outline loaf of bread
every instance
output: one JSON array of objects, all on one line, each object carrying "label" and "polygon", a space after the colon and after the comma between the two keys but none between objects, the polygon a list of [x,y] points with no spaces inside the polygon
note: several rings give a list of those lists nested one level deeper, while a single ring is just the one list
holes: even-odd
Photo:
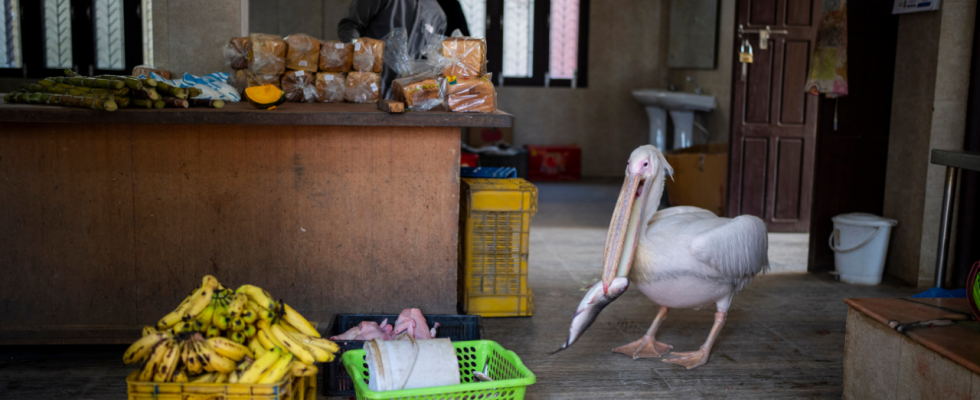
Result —
[{"label": "loaf of bread", "polygon": [[382,72],[383,64],[384,41],[364,37],[353,40],[353,70],[363,72],[373,72],[378,73]]},{"label": "loaf of bread", "polygon": [[317,95],[317,102],[343,102],[345,98],[346,90],[347,73],[341,72],[321,72],[316,74],[315,86]]},{"label": "loaf of bread", "polygon": [[287,49],[287,44],[280,36],[254,33],[249,36],[251,44],[251,48],[248,53],[248,68],[257,75],[270,76],[281,76],[285,71],[285,60]]},{"label": "loaf of bread", "polygon": [[326,72],[348,72],[351,68],[353,60],[353,45],[350,43],[344,43],[333,40],[321,42],[319,65],[320,70]]},{"label": "loaf of bread", "polygon": [[318,70],[318,66],[320,46],[320,41],[306,34],[293,34],[286,37],[285,40],[287,47],[286,68],[294,70],[302,70],[314,73]]},{"label": "loaf of bread", "polygon": [[171,75],[169,71],[158,69],[152,66],[146,65],[138,65],[132,70],[132,75],[136,77],[140,76],[149,77],[151,76],[151,73],[155,73],[166,79],[170,79]]},{"label": "loaf of bread", "polygon": [[247,87],[261,86],[267,84],[271,84],[281,89],[281,75],[258,75],[247,69],[245,73],[246,83]]},{"label": "loaf of bread", "polygon": [[347,74],[345,99],[349,102],[358,103],[375,103],[379,98],[381,86],[380,74],[369,72],[361,72],[353,71]]},{"label": "loaf of bread", "polygon": [[442,103],[439,94],[439,84],[436,78],[433,74],[420,74],[397,79],[392,82],[392,91],[394,100],[403,102],[408,109],[415,111],[429,111]]},{"label": "loaf of bread", "polygon": [[228,66],[235,70],[240,70],[248,68],[249,49],[251,48],[251,42],[249,37],[237,37],[232,39],[223,47],[223,52],[227,66]]},{"label": "loaf of bread", "polygon": [[246,70],[234,70],[229,76],[228,83],[234,87],[235,87],[239,94],[243,93],[245,88],[249,87],[248,82],[247,74],[250,73]]},{"label": "loaf of bread", "polygon": [[451,78],[446,78],[445,89],[446,98],[444,102],[451,111],[458,112],[494,112],[496,109],[496,103],[494,87],[488,75],[468,78],[457,77],[453,83]]},{"label": "loaf of bread", "polygon": [[486,70],[486,44],[485,40],[481,38],[463,37],[450,37],[442,41],[442,55],[448,59],[450,63],[443,69],[443,76],[447,77],[452,76],[473,77],[485,74]]},{"label": "loaf of bread", "polygon": [[283,75],[281,81],[281,88],[287,101],[292,102],[315,102],[317,99],[317,91],[314,84],[315,74],[302,70],[290,70]]}]

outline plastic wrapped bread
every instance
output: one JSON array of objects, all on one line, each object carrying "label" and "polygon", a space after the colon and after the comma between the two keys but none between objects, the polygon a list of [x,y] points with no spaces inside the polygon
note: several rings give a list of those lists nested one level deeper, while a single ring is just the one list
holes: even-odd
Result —
[{"label": "plastic wrapped bread", "polygon": [[317,95],[317,102],[343,102],[345,98],[347,81],[347,73],[341,72],[321,72],[316,74],[315,86]]},{"label": "plastic wrapped bread", "polygon": [[249,37],[237,37],[232,39],[223,47],[223,52],[225,60],[225,64],[235,70],[242,70],[248,68],[248,63],[249,51],[251,48],[251,42]]},{"label": "plastic wrapped bread", "polygon": [[281,88],[287,101],[292,102],[317,102],[317,92],[314,81],[316,76],[308,71],[300,70],[290,70],[283,75],[281,81]]},{"label": "plastic wrapped bread", "polygon": [[380,40],[362,37],[354,40],[353,45],[353,60],[352,64],[353,70],[361,72],[373,72],[378,73],[382,72],[383,64],[384,42]]},{"label": "plastic wrapped bread", "polygon": [[287,50],[287,45],[281,37],[276,35],[254,33],[249,36],[251,44],[251,48],[248,53],[248,67],[250,71],[257,75],[266,76],[280,76],[285,73],[285,61]]},{"label": "plastic wrapped bread", "polygon": [[249,70],[245,72],[246,83],[246,87],[261,86],[267,84],[271,84],[281,89],[281,75],[258,75]]},{"label": "plastic wrapped bread", "polygon": [[445,96],[444,102],[449,110],[456,112],[481,112],[488,113],[496,111],[496,101],[495,90],[489,75],[484,75],[477,77],[466,77],[446,78],[443,84],[443,92]]},{"label": "plastic wrapped bread", "polygon": [[308,35],[300,33],[287,36],[284,40],[287,46],[286,68],[293,70],[303,70],[313,73],[317,72],[318,68],[319,54],[321,46],[319,40]]},{"label": "plastic wrapped bread", "polygon": [[146,65],[139,65],[134,68],[132,72],[132,76],[138,77],[139,76],[150,77],[151,73],[155,73],[166,79],[170,79],[171,75],[169,71],[158,69],[152,66]]},{"label": "plastic wrapped bread", "polygon": [[369,72],[361,72],[353,71],[348,73],[347,77],[345,98],[348,102],[359,103],[375,103],[379,98],[381,83],[380,74]]},{"label": "plastic wrapped bread", "polygon": [[486,43],[483,38],[463,37],[449,37],[442,41],[442,56],[446,58],[446,65],[443,70],[443,76],[449,77],[451,76],[474,77],[482,75],[486,73]]},{"label": "plastic wrapped bread", "polygon": [[248,82],[247,76],[248,72],[247,70],[236,70],[229,75],[228,83],[232,86],[237,90],[239,94],[244,93],[245,88],[249,87]]},{"label": "plastic wrapped bread", "polygon": [[327,72],[348,72],[351,68],[353,60],[353,44],[349,43],[343,43],[339,41],[332,40],[321,42],[320,52],[319,67],[320,71]]},{"label": "plastic wrapped bread", "polygon": [[431,73],[424,73],[395,79],[392,84],[392,93],[394,100],[405,103],[406,108],[415,111],[428,111],[442,104],[440,93],[439,77]]}]

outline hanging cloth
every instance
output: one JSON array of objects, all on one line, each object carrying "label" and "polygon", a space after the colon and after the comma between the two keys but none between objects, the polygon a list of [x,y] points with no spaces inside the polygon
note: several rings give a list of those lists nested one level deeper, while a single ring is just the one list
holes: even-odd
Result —
[{"label": "hanging cloth", "polygon": [[825,94],[827,98],[835,98],[848,94],[847,71],[847,11],[846,0],[823,0],[823,17],[817,33],[817,41],[811,58],[805,90],[813,95]]}]

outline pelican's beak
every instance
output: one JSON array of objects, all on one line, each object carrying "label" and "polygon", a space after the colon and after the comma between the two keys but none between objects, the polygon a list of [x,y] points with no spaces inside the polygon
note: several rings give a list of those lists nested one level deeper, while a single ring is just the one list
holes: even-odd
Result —
[{"label": "pelican's beak", "polygon": [[604,292],[608,292],[609,287],[615,277],[627,277],[631,266],[638,238],[640,218],[648,190],[646,180],[642,174],[628,172],[614,211],[607,236],[603,257],[603,267],[602,280]]}]

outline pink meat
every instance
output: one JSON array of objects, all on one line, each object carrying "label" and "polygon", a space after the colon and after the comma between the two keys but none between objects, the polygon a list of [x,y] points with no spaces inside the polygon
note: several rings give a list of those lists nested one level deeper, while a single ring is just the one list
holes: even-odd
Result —
[{"label": "pink meat", "polygon": [[430,330],[420,310],[414,308],[412,309],[406,309],[401,313],[396,321],[393,331],[389,335],[389,339],[395,339],[404,332],[408,332],[409,335],[416,339],[430,339],[435,337],[436,329],[439,325],[438,323]]},{"label": "pink meat", "polygon": [[363,321],[358,325],[353,327],[343,334],[331,337],[330,340],[371,340],[377,338],[383,338],[386,340],[393,328],[387,324],[387,319],[384,319],[380,325],[378,323],[371,321]]}]

